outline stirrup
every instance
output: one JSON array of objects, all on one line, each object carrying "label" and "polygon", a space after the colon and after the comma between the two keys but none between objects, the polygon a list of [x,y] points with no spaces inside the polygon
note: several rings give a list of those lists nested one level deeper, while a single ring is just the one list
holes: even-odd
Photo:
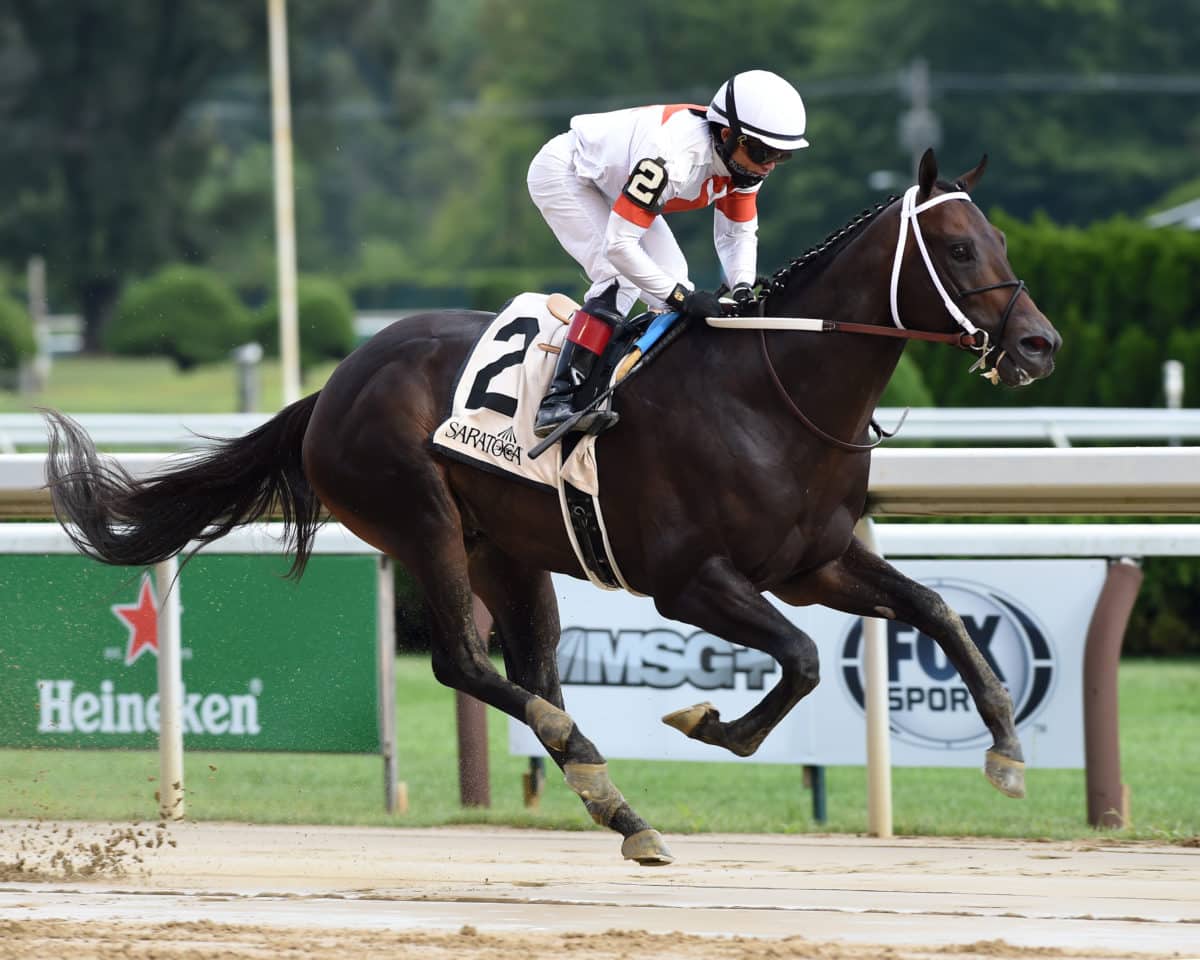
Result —
[{"label": "stirrup", "polygon": [[566,396],[557,400],[552,404],[546,403],[549,398],[544,399],[534,418],[533,432],[536,437],[544,438],[548,436],[560,425],[572,416],[574,412],[570,404],[570,397]]},{"label": "stirrup", "polygon": [[578,431],[590,435],[598,435],[610,429],[616,425],[620,418],[618,412],[611,410],[598,409],[589,412],[580,418],[572,432]]}]

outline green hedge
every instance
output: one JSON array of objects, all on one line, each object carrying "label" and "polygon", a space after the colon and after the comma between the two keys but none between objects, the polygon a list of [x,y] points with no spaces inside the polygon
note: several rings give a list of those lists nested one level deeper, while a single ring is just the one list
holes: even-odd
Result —
[{"label": "green hedge", "polygon": [[0,370],[10,371],[17,370],[23,360],[33,356],[36,351],[36,344],[32,323],[27,311],[16,301],[0,293]]},{"label": "green hedge", "polygon": [[1174,358],[1185,364],[1185,405],[1200,405],[1200,232],[1171,228],[1156,229],[1120,217],[1084,228],[1062,227],[1042,216],[1027,224],[999,213],[991,218],[1007,234],[1010,259],[1017,276],[1025,280],[1033,299],[1064,337],[1055,372],[1050,377],[1022,390],[998,389],[964,372],[970,360],[936,345],[921,344],[910,347],[938,404],[949,406],[1046,405],[1095,406],[1162,406],[1162,362]]},{"label": "green hedge", "polygon": [[[297,284],[297,306],[300,343],[300,363],[303,368],[310,368],[327,359],[341,359],[354,348],[355,340],[353,325],[354,307],[347,292],[336,280],[311,276],[299,278]],[[254,323],[254,336],[269,354],[279,355],[279,308],[277,300],[272,300],[259,310]]]},{"label": "green hedge", "polygon": [[233,349],[251,338],[249,313],[227,283],[218,275],[200,268],[175,264],[130,287],[122,297],[105,337],[105,346],[113,353],[138,356],[169,356],[182,371],[201,364],[226,360]]}]

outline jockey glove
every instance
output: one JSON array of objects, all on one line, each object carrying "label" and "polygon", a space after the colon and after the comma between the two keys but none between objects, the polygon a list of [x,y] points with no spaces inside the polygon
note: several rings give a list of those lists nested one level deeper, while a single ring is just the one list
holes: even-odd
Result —
[{"label": "jockey glove", "polygon": [[754,292],[750,283],[742,282],[733,286],[727,296],[731,300],[740,308],[745,306],[754,299]]},{"label": "jockey glove", "polygon": [[719,297],[713,292],[701,290],[689,290],[682,284],[677,284],[666,299],[666,303],[672,308],[689,317],[701,319],[708,317],[722,317],[723,311]]}]

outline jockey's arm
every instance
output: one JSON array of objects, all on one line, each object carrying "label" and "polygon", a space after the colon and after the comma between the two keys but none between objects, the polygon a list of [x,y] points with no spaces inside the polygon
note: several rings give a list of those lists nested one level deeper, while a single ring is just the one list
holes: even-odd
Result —
[{"label": "jockey's arm", "polygon": [[634,284],[647,296],[658,300],[652,306],[660,306],[678,283],[686,279],[673,277],[666,273],[641,245],[641,240],[650,225],[642,226],[627,219],[614,209],[609,216],[604,239],[604,255],[620,274]]},{"label": "jockey's arm", "polygon": [[740,283],[753,284],[756,278],[757,260],[757,215],[748,220],[733,220],[718,207],[714,209],[714,244],[726,283],[732,288]]},{"label": "jockey's arm", "polygon": [[661,157],[646,157],[636,162],[623,190],[617,198],[610,213],[603,240],[603,254],[622,276],[638,287],[651,307],[664,306],[666,299],[679,283],[691,288],[685,277],[671,277],[647,252],[641,242],[670,195],[669,177],[665,162]]}]

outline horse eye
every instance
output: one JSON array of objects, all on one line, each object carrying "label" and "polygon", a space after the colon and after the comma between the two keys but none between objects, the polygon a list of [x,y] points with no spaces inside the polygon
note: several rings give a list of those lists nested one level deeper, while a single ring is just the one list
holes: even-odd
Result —
[{"label": "horse eye", "polygon": [[965,262],[972,259],[972,254],[970,244],[963,242],[953,243],[950,247],[950,254],[953,259],[960,262]]}]

